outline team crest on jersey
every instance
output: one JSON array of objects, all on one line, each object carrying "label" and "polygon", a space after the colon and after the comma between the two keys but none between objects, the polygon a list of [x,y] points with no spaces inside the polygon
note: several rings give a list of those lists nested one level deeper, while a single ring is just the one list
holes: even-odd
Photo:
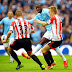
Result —
[{"label": "team crest on jersey", "polygon": [[44,13],[43,16],[45,16]]}]

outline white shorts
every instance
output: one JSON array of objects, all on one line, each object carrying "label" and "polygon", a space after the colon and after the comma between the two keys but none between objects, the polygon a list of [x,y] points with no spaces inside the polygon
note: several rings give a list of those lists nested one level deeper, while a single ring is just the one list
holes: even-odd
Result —
[{"label": "white shorts", "polygon": [[52,31],[46,31],[44,35],[42,36],[50,40],[52,39]]},{"label": "white shorts", "polygon": [[4,47],[9,47],[11,43],[12,44],[14,42],[14,38],[10,38],[8,43],[3,43]]}]

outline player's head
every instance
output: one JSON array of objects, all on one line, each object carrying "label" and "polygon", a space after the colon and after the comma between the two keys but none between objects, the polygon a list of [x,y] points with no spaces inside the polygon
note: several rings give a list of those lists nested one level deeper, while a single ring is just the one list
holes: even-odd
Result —
[{"label": "player's head", "polygon": [[51,6],[47,9],[49,9],[50,18],[51,17],[56,14],[57,14],[57,7],[55,6]]},{"label": "player's head", "polygon": [[36,7],[37,12],[40,13],[42,12],[42,5],[41,4],[37,4]]},{"label": "player's head", "polygon": [[13,12],[11,11],[9,11],[8,14],[9,19],[11,19],[13,16]]},{"label": "player's head", "polygon": [[15,14],[17,18],[20,17],[22,17],[22,11],[20,10],[16,10]]}]

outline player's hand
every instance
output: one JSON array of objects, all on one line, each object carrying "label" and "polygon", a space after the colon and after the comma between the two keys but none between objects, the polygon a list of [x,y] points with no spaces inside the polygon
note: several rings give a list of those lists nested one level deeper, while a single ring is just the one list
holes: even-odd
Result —
[{"label": "player's hand", "polygon": [[8,43],[10,41],[8,40],[3,40],[2,43]]},{"label": "player's hand", "polygon": [[39,19],[35,19],[34,21],[35,23],[39,23],[41,21]]}]

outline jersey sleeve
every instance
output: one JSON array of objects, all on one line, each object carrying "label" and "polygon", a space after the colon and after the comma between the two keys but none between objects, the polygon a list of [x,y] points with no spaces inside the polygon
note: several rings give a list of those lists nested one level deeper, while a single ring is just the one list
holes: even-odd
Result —
[{"label": "jersey sleeve", "polygon": [[31,28],[31,32],[34,31],[34,27],[28,22],[28,24],[29,24]]},{"label": "jersey sleeve", "polygon": [[35,22],[32,20],[38,19],[38,13],[33,19],[29,20],[26,21],[29,21],[30,24],[33,24]]},{"label": "jersey sleeve", "polygon": [[31,32],[34,31],[34,28],[31,24]]},{"label": "jersey sleeve", "polygon": [[2,24],[4,24],[4,20],[3,18],[0,22],[0,26]]},{"label": "jersey sleeve", "polygon": [[16,23],[12,22],[10,26],[10,30],[14,31],[13,30],[15,29],[14,24]]},{"label": "jersey sleeve", "polygon": [[53,16],[51,19],[47,21],[47,24],[53,24],[54,18]]}]

